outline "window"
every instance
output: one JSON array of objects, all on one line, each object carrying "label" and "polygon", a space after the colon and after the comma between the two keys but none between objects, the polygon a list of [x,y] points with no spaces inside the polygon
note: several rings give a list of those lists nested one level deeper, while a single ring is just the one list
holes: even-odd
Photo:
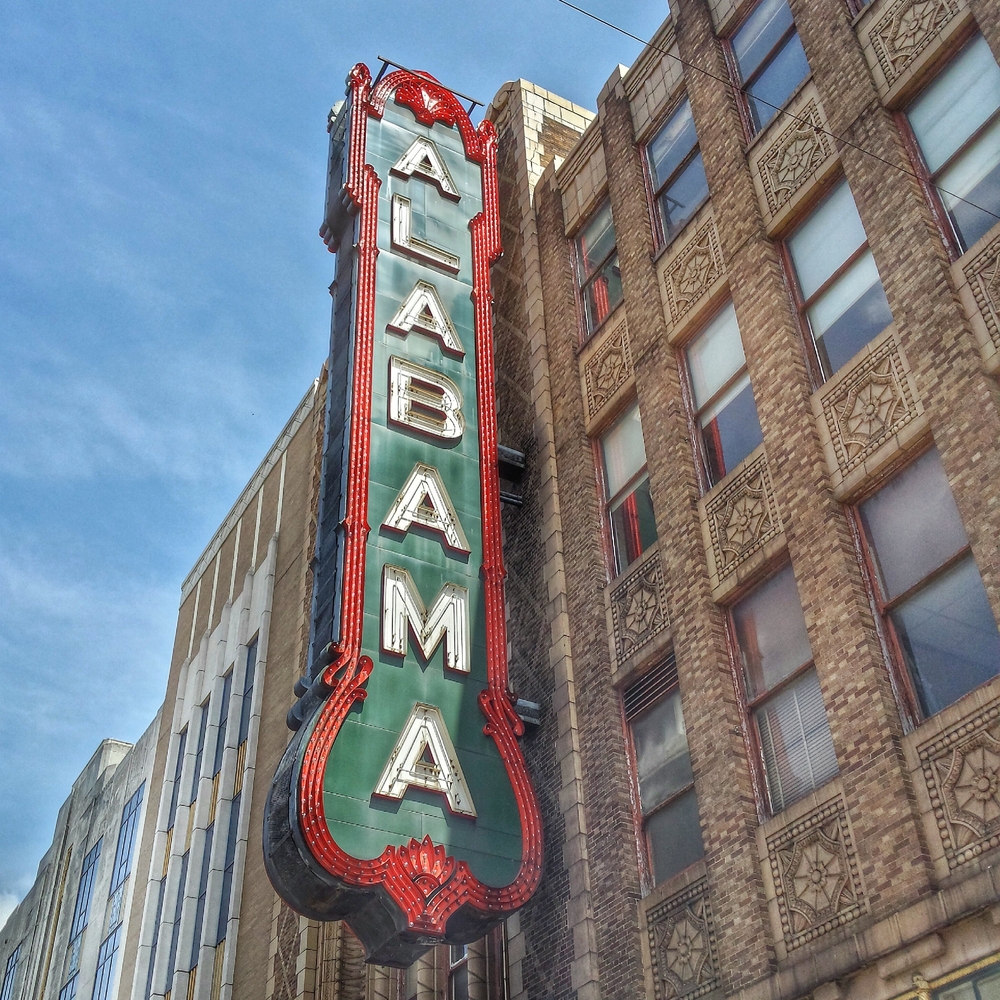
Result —
[{"label": "window", "polygon": [[962,981],[956,985],[951,985],[934,993],[934,1000],[1000,1000],[1000,973],[998,966],[994,965]]},{"label": "window", "polygon": [[448,951],[449,956],[448,989],[448,1000],[469,1000],[469,953],[467,945],[450,945]]},{"label": "window", "polygon": [[253,689],[256,666],[258,641],[256,637],[247,647],[246,664],[240,710],[239,727],[237,738],[237,755],[234,794],[239,793],[242,789],[246,764],[247,742],[248,738],[253,704]]},{"label": "window", "polygon": [[658,213],[660,243],[666,243],[673,239],[708,197],[708,188],[689,101],[686,97],[646,149]]},{"label": "window", "polygon": [[213,768],[213,777],[217,781],[222,767],[224,752],[226,745],[226,734],[229,715],[233,676],[231,669],[224,677],[220,709],[220,716],[217,729]]},{"label": "window", "polygon": [[98,956],[98,962],[92,996],[92,1000],[107,1000],[111,996],[115,965],[121,930],[120,923],[111,934],[102,942]]},{"label": "window", "polygon": [[899,679],[910,700],[909,708],[914,715],[931,716],[998,673],[1000,666],[1000,636],[938,453],[932,448],[859,507],[866,560],[874,580],[877,605],[886,623],[892,658],[900,668]]},{"label": "window", "polygon": [[786,244],[794,267],[800,310],[812,335],[823,379],[829,378],[890,323],[892,318],[875,263],[867,244],[867,238],[846,180],[842,180],[790,237]]},{"label": "window", "polygon": [[74,974],[67,982],[60,991],[58,996],[58,1000],[76,1000],[78,980],[78,974]]},{"label": "window", "polygon": [[206,831],[195,913],[195,921],[188,966],[188,970],[194,970],[198,963],[204,920],[205,908],[214,833],[214,823]]},{"label": "window", "polygon": [[176,756],[170,806],[167,824],[168,832],[173,828],[176,818],[176,813],[179,799],[180,785],[186,749],[186,743],[188,730],[186,725],[179,735]]},{"label": "window", "polygon": [[237,844],[241,802],[241,795],[236,793],[231,803],[223,876],[220,906],[216,932],[216,945],[220,945],[226,938],[231,905],[232,888]]},{"label": "window", "polygon": [[675,661],[672,654],[669,659],[640,678],[623,692],[623,707],[626,720],[641,813],[641,825],[654,884],[664,881],[702,857],[703,847],[698,810],[679,694]]},{"label": "window", "polygon": [[950,222],[958,251],[964,252],[997,223],[1000,212],[1000,70],[985,39],[977,34],[908,108],[907,117],[920,149],[924,166]]},{"label": "window", "polygon": [[210,698],[206,700],[200,707],[200,718],[196,753],[192,773],[190,794],[188,800],[189,804],[193,804],[198,796],[200,779],[203,765],[204,753],[210,705]]},{"label": "window", "polygon": [[590,220],[576,239],[578,281],[583,304],[585,333],[589,337],[621,302],[623,298],[615,235],[610,205],[606,201]]},{"label": "window", "polygon": [[601,438],[600,445],[603,468],[606,504],[610,523],[614,572],[617,576],[655,541],[657,536],[651,501],[639,410],[636,404]]},{"label": "window", "polygon": [[731,614],[740,661],[740,676],[760,753],[771,812],[777,813],[837,775],[838,766],[796,585],[790,565],[757,588],[733,607]]},{"label": "window", "polygon": [[694,339],[684,351],[693,394],[696,421],[700,431],[700,450],[708,483],[713,486],[749,455],[763,440],[734,309],[730,302]]},{"label": "window", "polygon": [[760,132],[787,102],[802,81],[808,76],[810,69],[798,36],[787,0],[761,0],[746,20],[730,39],[729,48],[740,87],[745,99],[750,135]]},{"label": "window", "polygon": [[144,794],[144,781],[124,807],[117,845],[109,895],[113,894],[125,881],[130,873],[132,854],[138,821]]},{"label": "window", "polygon": [[185,895],[190,856],[189,850],[182,855],[172,924],[170,944],[163,992],[166,993],[170,991],[177,966],[177,953],[183,904]]},{"label": "window", "polygon": [[101,851],[102,840],[101,838],[84,858],[70,930],[70,937],[71,947],[73,942],[83,931],[87,925],[89,917],[89,910],[94,883]]},{"label": "window", "polygon": [[0,1000],[12,1000],[15,981],[18,967],[21,944],[19,944],[9,956],[6,963],[2,986],[0,986]]}]

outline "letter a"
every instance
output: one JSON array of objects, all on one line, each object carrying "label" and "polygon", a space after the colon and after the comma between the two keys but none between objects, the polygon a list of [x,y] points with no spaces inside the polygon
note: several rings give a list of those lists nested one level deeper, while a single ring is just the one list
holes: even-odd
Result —
[{"label": "letter a", "polygon": [[381,642],[382,648],[389,653],[406,656],[408,635],[411,630],[418,650],[425,660],[430,658],[440,643],[444,641],[444,667],[459,673],[470,673],[470,632],[467,589],[458,585],[445,582],[428,611],[407,569],[387,564],[383,567]]},{"label": "letter a", "polygon": [[455,814],[475,818],[477,814],[467,783],[441,712],[436,706],[416,702],[373,792],[377,796],[402,800],[408,786],[412,786],[444,795],[450,811]]},{"label": "letter a", "polygon": [[447,547],[464,554],[470,553],[471,549],[457,514],[437,469],[417,462],[392,505],[382,526],[405,534],[414,522],[429,530],[440,532]]},{"label": "letter a", "polygon": [[464,356],[464,349],[449,315],[442,302],[435,286],[427,281],[418,281],[387,326],[389,330],[405,335],[412,331],[418,332],[439,339],[444,349],[460,356]]},{"label": "letter a", "polygon": [[432,140],[425,137],[418,137],[390,170],[394,173],[406,177],[415,176],[435,184],[443,195],[455,201],[461,200],[458,189],[437,147]]}]

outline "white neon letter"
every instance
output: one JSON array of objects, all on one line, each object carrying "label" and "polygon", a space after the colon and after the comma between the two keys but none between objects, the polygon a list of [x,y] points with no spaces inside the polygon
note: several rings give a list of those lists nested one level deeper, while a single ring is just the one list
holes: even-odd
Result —
[{"label": "white neon letter", "polygon": [[393,173],[408,177],[414,176],[435,184],[443,195],[456,201],[460,200],[458,189],[435,143],[427,137],[418,137],[391,169]]},{"label": "white neon letter", "polygon": [[434,285],[425,281],[418,281],[388,324],[388,329],[404,335],[413,331],[437,338],[445,349],[461,356],[464,356],[464,349],[450,317]]},{"label": "white neon letter", "polygon": [[468,555],[471,549],[453,504],[437,469],[417,462],[392,505],[383,523],[384,527],[403,533],[407,532],[414,522],[430,530],[441,533],[446,546],[458,552]]},{"label": "white neon letter", "polygon": [[450,251],[413,236],[412,231],[412,212],[410,199],[398,194],[392,194],[391,214],[392,243],[395,248],[452,272],[459,272],[460,258]]},{"label": "white neon letter", "polygon": [[461,411],[463,400],[461,392],[455,383],[445,375],[393,355],[390,359],[389,386],[389,420],[445,440],[454,440],[461,437],[464,429],[464,418]]},{"label": "white neon letter", "polygon": [[428,611],[425,606],[410,574],[406,569],[386,564],[383,570],[381,643],[384,651],[402,656],[406,655],[408,635],[412,632],[416,647],[425,660],[429,659],[440,643],[444,641],[444,667],[453,671],[469,674],[470,631],[468,605],[468,589],[446,581]]}]

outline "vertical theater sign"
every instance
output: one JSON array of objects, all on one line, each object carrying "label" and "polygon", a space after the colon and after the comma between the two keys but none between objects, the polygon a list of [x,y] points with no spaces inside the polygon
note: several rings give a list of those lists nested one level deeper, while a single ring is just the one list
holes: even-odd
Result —
[{"label": "vertical theater sign", "polygon": [[331,125],[331,154],[324,241],[337,254],[327,414],[314,587],[310,671],[299,683],[288,724],[297,731],[276,773],[265,816],[264,851],[269,875],[278,893],[299,912],[316,919],[345,919],[361,940],[369,961],[406,966],[431,944],[470,942],[528,902],[540,878],[542,846],[539,810],[518,743],[523,731],[508,688],[489,269],[500,252],[495,132],[488,120],[475,129],[455,95],[426,75],[398,69],[373,83],[367,67],[358,64],[348,77],[348,100]]}]

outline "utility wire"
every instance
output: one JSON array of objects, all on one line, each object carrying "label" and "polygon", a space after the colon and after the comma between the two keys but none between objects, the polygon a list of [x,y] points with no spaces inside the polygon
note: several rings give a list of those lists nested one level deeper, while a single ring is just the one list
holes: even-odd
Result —
[{"label": "utility wire", "polygon": [[[685,68],[735,89],[733,80],[723,77],[683,59],[670,51],[643,39],[639,36],[567,0],[557,0],[563,5],[642,44],[672,59]],[[754,97],[755,101],[772,109],[779,115],[789,118],[811,129],[817,133],[822,134],[916,180],[921,183],[924,179],[911,169],[888,160],[869,150],[812,122],[760,98]],[[963,197],[934,184],[938,191],[986,214],[1000,222],[1000,215]]]}]

